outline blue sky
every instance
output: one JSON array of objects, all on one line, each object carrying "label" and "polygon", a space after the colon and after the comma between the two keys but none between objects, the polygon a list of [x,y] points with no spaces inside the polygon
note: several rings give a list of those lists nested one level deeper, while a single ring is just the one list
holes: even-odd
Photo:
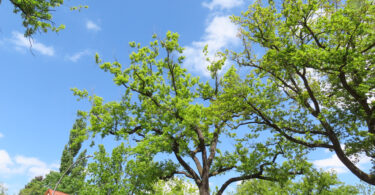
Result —
[{"label": "blue sky", "polygon": [[[91,1],[68,1],[54,13],[54,20],[56,24],[65,24],[67,28],[59,33],[36,34],[32,41],[33,45],[31,49],[29,40],[23,37],[24,29],[21,24],[21,17],[12,13],[12,7],[8,1],[3,1],[0,5],[0,55],[1,59],[0,84],[1,93],[0,98],[0,182],[5,183],[11,194],[15,193],[27,183],[33,176],[46,174],[51,170],[57,170],[62,150],[66,143],[78,109],[87,109],[86,105],[81,102],[77,102],[69,89],[75,87],[103,96],[107,100],[114,100],[118,99],[123,89],[114,86],[110,75],[100,70],[94,62],[94,54],[98,52],[103,59],[111,61],[116,59],[126,65],[131,50],[128,46],[128,42],[134,41],[146,44],[151,40],[151,35],[156,33],[162,36],[169,30],[180,33],[180,43],[186,48],[185,53],[187,59],[185,66],[193,73],[202,77],[209,76],[201,52],[204,46],[208,43],[210,53],[227,48],[240,48],[240,42],[236,36],[238,28],[229,22],[228,15],[239,14],[252,1],[238,0],[178,1],[174,0],[149,1],[144,0],[132,1],[115,0],[111,2],[90,0]],[[330,168],[337,170],[343,180],[352,182],[358,180],[344,168],[333,154],[325,151],[319,151],[310,157],[317,167],[325,169]],[[68,7],[84,3],[90,7],[79,11],[70,11]],[[368,159],[363,159],[360,163],[364,166],[368,165]]]}]

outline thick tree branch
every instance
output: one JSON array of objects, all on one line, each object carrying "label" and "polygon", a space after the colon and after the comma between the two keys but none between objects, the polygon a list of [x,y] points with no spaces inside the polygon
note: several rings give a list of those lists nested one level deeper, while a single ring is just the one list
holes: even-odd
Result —
[{"label": "thick tree branch", "polygon": [[167,50],[167,62],[169,71],[171,75],[173,88],[175,92],[176,96],[178,96],[178,92],[175,80],[174,66],[171,65],[170,54],[169,50],[168,52]]},{"label": "thick tree branch", "polygon": [[190,156],[193,160],[195,164],[200,175],[202,176],[203,172],[203,169],[199,160],[196,156],[197,155],[195,154],[199,151],[201,150],[196,150],[197,152],[193,151],[190,152]]},{"label": "thick tree branch", "polygon": [[341,145],[339,140],[333,131],[332,127],[326,122],[325,121],[321,121],[322,124],[328,133],[329,138],[333,146],[332,150],[333,149],[342,163],[354,174],[359,178],[364,181],[370,184],[375,185],[375,175],[368,174],[363,171],[356,166],[348,157],[343,150],[342,151]]},{"label": "thick tree branch", "polygon": [[200,184],[201,181],[199,177],[195,172],[189,165],[186,161],[185,162],[181,156],[180,157],[179,150],[179,144],[174,140],[173,144],[172,149],[174,153],[174,154],[178,161],[191,176],[197,184]]},{"label": "thick tree branch", "polygon": [[319,40],[317,36],[316,35],[308,25],[307,23],[307,19],[305,18],[304,22],[302,22],[302,25],[308,30],[310,34],[313,38],[315,42],[320,48],[324,49],[327,47],[323,45],[322,45]]},{"label": "thick tree branch", "polygon": [[219,135],[221,132],[221,127],[220,127],[216,125],[215,126],[215,132],[214,132],[212,141],[210,147],[210,154],[208,158],[208,167],[211,167],[211,165],[215,156],[216,152],[217,143],[218,141]]},{"label": "thick tree branch", "polygon": [[209,170],[207,160],[207,152],[205,143],[205,139],[203,134],[200,128],[196,126],[194,126],[193,129],[196,134],[198,137],[198,145],[199,149],[201,152],[202,156],[202,160],[203,168],[201,177]]},{"label": "thick tree branch", "polygon": [[217,193],[217,195],[221,195],[230,184],[234,182],[247,180],[251,179],[255,179],[255,178],[264,180],[273,181],[277,181],[274,178],[270,177],[266,177],[262,176],[262,172],[261,174],[260,172],[255,174],[249,175],[245,175],[237,177],[234,177],[228,180],[222,185]]},{"label": "thick tree branch", "polygon": [[160,103],[156,101],[152,95],[152,93],[147,93],[136,89],[132,87],[130,87],[124,83],[122,84],[125,88],[129,88],[129,89],[138,93],[144,96],[149,98],[156,106],[161,107]]},{"label": "thick tree branch", "polygon": [[291,132],[301,134],[305,134],[310,133],[320,135],[329,135],[325,132],[321,131],[312,131],[314,130],[303,131],[297,130],[290,127],[282,127],[285,129]]},{"label": "thick tree branch", "polygon": [[[305,87],[313,103],[315,108],[312,113],[315,117],[316,116],[320,113],[320,107],[318,102],[309,84],[305,74],[302,74],[298,71],[295,72],[300,76],[300,77],[303,81]],[[305,72],[305,67],[304,70]]]},{"label": "thick tree branch", "polygon": [[167,180],[171,178],[176,174],[182,174],[189,178],[194,179],[190,174],[184,171],[175,171],[171,173],[172,174],[159,178],[162,180]]},{"label": "thick tree branch", "polygon": [[293,82],[294,86],[294,87],[290,85],[282,78],[275,73],[269,70],[267,70],[264,68],[258,65],[252,64],[251,66],[259,69],[264,71],[268,73],[278,80],[279,81],[286,87],[296,93],[300,90],[299,89],[298,86],[294,83]]},{"label": "thick tree branch", "polygon": [[361,51],[362,54],[366,52],[374,47],[375,47],[375,42],[373,43]]},{"label": "thick tree branch", "polygon": [[281,128],[266,117],[264,113],[262,112],[251,103],[252,102],[247,101],[248,105],[252,106],[253,111],[254,109],[263,120],[266,124],[267,126],[271,127],[278,132],[283,136],[290,141],[303,145],[307,147],[313,148],[320,147],[333,149],[333,146],[325,143],[309,143],[295,138],[291,136],[284,132]]},{"label": "thick tree branch", "polygon": [[368,116],[371,116],[372,112],[371,109],[367,103],[367,99],[363,97],[354,90],[347,82],[345,73],[341,70],[340,71],[339,78],[341,82],[342,85],[346,91],[348,91],[351,96],[360,104]]},{"label": "thick tree branch", "polygon": [[233,166],[229,167],[221,167],[215,171],[211,172],[209,175],[209,177],[212,177],[222,173],[230,170],[234,168],[236,168],[236,166]]}]

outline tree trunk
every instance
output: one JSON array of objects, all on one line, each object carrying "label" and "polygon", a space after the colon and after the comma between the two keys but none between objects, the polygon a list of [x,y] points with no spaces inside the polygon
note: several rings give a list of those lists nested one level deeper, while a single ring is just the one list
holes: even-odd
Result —
[{"label": "tree trunk", "polygon": [[198,186],[199,188],[199,194],[202,195],[210,195],[209,183],[208,178],[203,180],[202,181],[200,186]]}]

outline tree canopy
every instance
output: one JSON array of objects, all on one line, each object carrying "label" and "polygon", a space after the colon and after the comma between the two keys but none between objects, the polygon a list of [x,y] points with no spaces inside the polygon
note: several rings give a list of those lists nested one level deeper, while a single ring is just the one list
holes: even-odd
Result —
[{"label": "tree canopy", "polygon": [[[253,88],[253,92],[242,96],[241,102],[244,119],[249,119],[258,124],[259,130],[270,130],[290,141],[312,149],[319,148],[325,148],[335,152],[343,164],[360,179],[375,186],[375,177],[373,172],[367,172],[355,163],[361,158],[370,158],[374,163],[375,151],[375,68],[374,64],[375,54],[375,9],[374,2],[366,0],[362,1],[352,0],[343,1],[319,0],[304,1],[300,0],[272,1],[265,2],[258,0],[239,16],[233,16],[232,20],[241,27],[241,36],[244,48],[242,52],[233,52],[233,58],[238,65],[252,68],[244,82]],[[264,51],[264,55],[258,56],[254,55],[254,49],[260,49]],[[253,85],[254,78],[260,79],[257,85]]]},{"label": "tree canopy", "polygon": [[[237,97],[230,94],[235,90],[244,86],[235,86],[241,80],[236,74],[236,70],[233,66],[223,77],[219,77],[218,70],[223,66],[226,59],[226,53],[217,53],[218,60],[208,59],[210,63],[211,79],[201,83],[198,77],[191,76],[181,65],[184,59],[183,48],[178,45],[178,33],[167,32],[165,39],[161,40],[156,38],[147,46],[143,47],[133,42],[129,45],[137,50],[130,55],[130,65],[125,67],[119,62],[103,62],[97,54],[96,60],[102,69],[109,72],[114,76],[113,81],[118,85],[125,88],[125,92],[120,101],[104,102],[103,98],[95,95],[89,96],[87,92],[73,89],[74,93],[82,98],[87,97],[91,103],[91,110],[80,114],[88,119],[90,125],[87,130],[93,137],[98,134],[103,137],[112,135],[129,143],[126,145],[128,157],[126,168],[135,184],[139,185],[136,190],[153,190],[151,185],[160,180],[171,178],[176,175],[182,175],[193,180],[199,190],[200,194],[210,194],[209,179],[231,171],[233,176],[228,178],[223,185],[218,188],[218,194],[222,194],[228,185],[234,182],[256,178],[275,181],[286,179],[302,172],[310,166],[305,160],[303,146],[292,143],[281,137],[266,137],[260,138],[245,127],[248,123],[241,123],[238,118]],[[243,93],[248,93],[249,87],[243,87]]]},{"label": "tree canopy", "polygon": [[[322,148],[334,151],[343,164],[357,177],[371,185],[375,185],[374,170],[367,172],[355,162],[365,157],[372,160],[375,168],[375,63],[375,7],[373,1],[304,0],[266,1],[258,0],[239,16],[233,16],[232,21],[239,25],[244,50],[240,52],[218,52],[214,58],[207,57],[211,76],[208,80],[192,76],[182,65],[185,58],[176,33],[168,32],[163,40],[154,36],[148,47],[131,41],[130,45],[135,51],[130,54],[130,65],[126,66],[117,61],[104,63],[97,53],[95,58],[101,69],[112,74],[114,83],[125,90],[120,100],[107,102],[101,97],[83,90],[73,89],[75,95],[89,100],[91,110],[78,112],[80,117],[73,128],[69,143],[65,148],[61,160],[60,173],[52,173],[45,179],[35,178],[29,188],[40,186],[40,182],[55,181],[66,172],[67,176],[58,189],[71,193],[96,194],[129,194],[158,193],[161,187],[156,184],[181,176],[192,181],[202,195],[212,192],[209,185],[210,179],[217,176],[226,177],[225,182],[213,193],[222,194],[231,183],[250,180],[239,188],[239,192],[252,190],[256,193],[283,192],[282,187],[296,194],[318,194],[354,194],[359,192],[350,186],[331,186],[340,184],[333,174],[311,171],[305,155],[313,149]],[[114,148],[110,157],[103,145],[99,145],[93,161],[84,170],[85,163],[70,170],[75,158],[80,159],[85,156],[85,151],[76,158],[83,139],[112,136],[123,143]],[[230,66],[223,75],[219,73],[228,63],[228,56],[239,66]],[[305,174],[301,182],[292,182],[297,174]],[[254,55],[254,50],[262,50],[262,55]],[[181,185],[176,181],[177,191]],[[207,56],[207,46],[203,51]]]}]

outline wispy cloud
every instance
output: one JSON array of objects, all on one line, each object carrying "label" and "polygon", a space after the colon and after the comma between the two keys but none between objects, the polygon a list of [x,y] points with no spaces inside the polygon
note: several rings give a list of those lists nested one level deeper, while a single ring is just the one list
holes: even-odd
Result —
[{"label": "wispy cloud", "polygon": [[23,34],[19,32],[16,31],[12,32],[12,39],[10,40],[14,45],[16,50],[23,51],[26,49],[30,49],[31,48],[36,51],[42,54],[42,55],[53,56],[55,55],[54,48],[51,46],[47,46],[41,43],[34,39],[31,39],[25,38]]},{"label": "wispy cloud", "polygon": [[20,155],[16,156],[12,159],[11,157],[6,150],[0,150],[0,175],[4,177],[9,177],[11,176],[20,174],[27,175],[31,178],[42,175],[43,176],[49,173],[52,170],[57,168],[56,164],[50,164],[50,165],[42,161],[37,158],[31,157],[27,157]]},{"label": "wispy cloud", "polygon": [[97,31],[101,30],[100,26],[92,21],[90,20],[89,19],[86,23],[86,27],[88,30]]},{"label": "wispy cloud", "polygon": [[[207,69],[208,63],[205,59],[206,57],[213,58],[216,52],[224,49],[230,46],[234,46],[239,44],[241,42],[237,36],[238,32],[238,27],[231,22],[228,16],[215,16],[209,23],[206,28],[205,32],[200,41],[196,41],[191,43],[191,45],[185,47],[184,55],[186,56],[186,60],[184,65],[188,67],[192,71],[203,73],[203,75],[208,76],[211,74]],[[203,55],[202,51],[206,44],[208,47],[208,56]]]},{"label": "wispy cloud", "polygon": [[[349,171],[346,167],[340,160],[336,154],[334,154],[328,158],[319,160],[315,160],[312,162],[317,168],[321,168],[327,170],[335,171],[337,174],[350,172]],[[351,158],[352,162],[356,162],[357,167],[358,166],[362,166],[371,162],[371,159],[363,154],[360,154],[357,159],[353,158]]]},{"label": "wispy cloud", "polygon": [[85,56],[88,56],[93,54],[93,52],[88,49],[81,51],[75,53],[71,55],[69,55],[68,54],[67,59],[73,62],[77,62],[80,59]]},{"label": "wispy cloud", "polygon": [[241,6],[244,2],[244,0],[213,0],[210,2],[203,2],[202,4],[203,6],[209,8],[207,9],[214,10],[212,9],[218,8],[222,10],[225,9],[231,9],[235,7]]},{"label": "wispy cloud", "polygon": [[0,138],[3,138],[4,136],[4,134],[0,133]]}]

